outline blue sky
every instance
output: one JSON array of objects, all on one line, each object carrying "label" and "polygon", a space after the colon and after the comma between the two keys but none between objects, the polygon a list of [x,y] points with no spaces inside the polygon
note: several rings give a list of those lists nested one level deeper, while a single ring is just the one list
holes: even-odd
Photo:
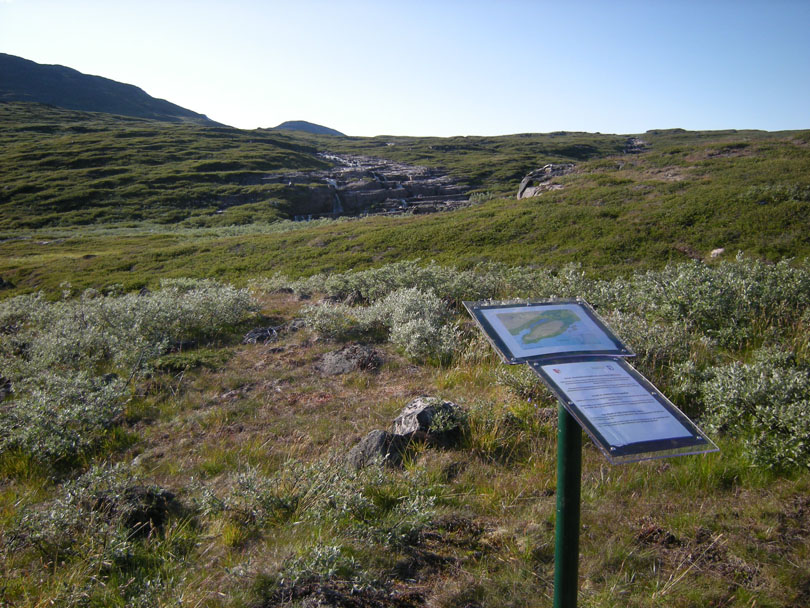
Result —
[{"label": "blue sky", "polygon": [[656,128],[781,130],[810,128],[810,1],[605,1],[601,2],[457,1],[249,1],[207,2],[0,0],[0,51],[44,63],[54,63],[139,86],[150,93],[239,128],[271,127],[285,120],[308,120],[354,135],[488,135],[565,130],[610,133],[637,133]]}]

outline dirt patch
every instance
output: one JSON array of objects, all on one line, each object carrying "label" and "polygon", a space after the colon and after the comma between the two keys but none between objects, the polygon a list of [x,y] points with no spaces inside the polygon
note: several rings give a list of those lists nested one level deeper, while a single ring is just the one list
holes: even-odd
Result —
[{"label": "dirt patch", "polygon": [[674,249],[679,252],[694,260],[702,260],[703,256],[700,252],[689,246],[683,243],[678,243],[673,246]]},{"label": "dirt patch", "polygon": [[795,496],[784,512],[778,513],[778,526],[777,531],[780,541],[791,544],[800,543],[805,543],[810,535],[810,496]]},{"label": "dirt patch", "polygon": [[656,545],[669,548],[671,547],[682,546],[683,543],[672,533],[659,526],[653,524],[649,524],[644,526],[640,532],[636,536],[636,541],[643,545]]},{"label": "dirt patch", "polygon": [[718,148],[711,148],[703,150],[687,156],[687,160],[694,161],[699,161],[711,159],[722,158],[746,157],[754,155],[755,151],[748,143],[741,143],[739,144],[732,144]]},{"label": "dirt patch", "polygon": [[310,608],[328,607],[341,608],[414,608],[426,605],[422,594],[416,591],[393,589],[377,589],[369,587],[359,587],[348,581],[328,581],[312,580],[289,585],[284,585],[275,591],[267,600],[255,605],[255,608],[271,608],[288,606],[293,602],[303,607]]},{"label": "dirt patch", "polygon": [[391,574],[395,579],[412,583],[426,581],[440,574],[449,568],[454,568],[460,566],[460,559],[453,554],[460,550],[467,555],[480,556],[483,551],[484,536],[489,529],[480,522],[463,516],[454,514],[441,517],[436,519],[413,536],[402,549],[404,556],[395,564]]},{"label": "dirt patch", "polygon": [[743,587],[749,589],[755,589],[760,583],[759,566],[747,562],[729,551],[725,537],[721,534],[716,534],[707,528],[701,527],[696,530],[693,538],[681,538],[649,519],[645,519],[639,532],[636,536],[636,543],[655,549],[663,563],[674,572],[687,569],[708,574],[725,581],[730,585]]}]

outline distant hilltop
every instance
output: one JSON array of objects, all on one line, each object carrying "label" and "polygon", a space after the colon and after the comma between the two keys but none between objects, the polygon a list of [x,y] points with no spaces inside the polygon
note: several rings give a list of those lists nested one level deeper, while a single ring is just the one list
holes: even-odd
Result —
[{"label": "distant hilltop", "polygon": [[71,110],[105,113],[172,122],[181,122],[213,126],[220,125],[205,116],[161,99],[154,98],[138,87],[98,76],[87,75],[70,68],[59,65],[44,65],[16,56],[0,53],[0,102],[37,102]]},{"label": "distant hilltop", "polygon": [[345,137],[345,134],[333,129],[327,127],[301,120],[294,121],[286,121],[277,126],[272,128],[271,130],[285,130],[300,131],[320,135],[329,135]]}]

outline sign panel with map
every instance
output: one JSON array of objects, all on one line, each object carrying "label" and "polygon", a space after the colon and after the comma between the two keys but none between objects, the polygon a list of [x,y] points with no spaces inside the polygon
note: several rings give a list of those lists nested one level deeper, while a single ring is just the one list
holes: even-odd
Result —
[{"label": "sign panel with map", "polygon": [[622,356],[634,355],[606,326],[587,303],[581,300],[564,300],[551,302],[503,303],[463,302],[465,306],[507,363],[515,364],[548,357],[573,356],[591,354]]}]

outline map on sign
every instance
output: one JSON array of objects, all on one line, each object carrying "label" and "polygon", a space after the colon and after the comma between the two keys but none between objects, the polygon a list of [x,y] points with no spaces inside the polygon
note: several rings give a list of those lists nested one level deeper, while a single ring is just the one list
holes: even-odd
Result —
[{"label": "map on sign", "polygon": [[588,338],[587,334],[577,335],[578,323],[582,323],[582,318],[570,310],[561,309],[538,312],[522,312],[524,311],[496,313],[496,317],[519,342],[525,347],[530,348],[535,345],[550,344],[553,339],[556,344],[578,342],[584,343]]},{"label": "map on sign", "polygon": [[631,354],[624,346],[599,320],[591,309],[583,302],[562,301],[530,303],[522,305],[483,305],[464,303],[508,362],[554,355],[575,354],[604,354],[627,355]]}]

